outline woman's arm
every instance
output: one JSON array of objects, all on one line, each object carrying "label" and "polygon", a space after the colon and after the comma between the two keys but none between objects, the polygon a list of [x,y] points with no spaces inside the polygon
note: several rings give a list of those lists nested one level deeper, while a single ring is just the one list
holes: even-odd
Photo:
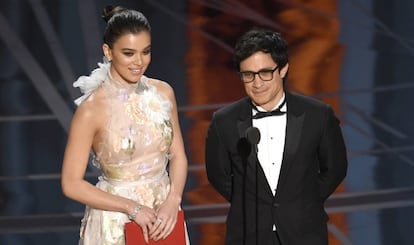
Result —
[{"label": "woman's arm", "polygon": [[152,232],[152,237],[156,240],[164,238],[170,234],[174,227],[176,222],[178,209],[181,203],[184,188],[187,176],[187,159],[179,122],[176,101],[173,89],[166,83],[162,82],[162,89],[167,95],[172,105],[171,118],[173,133],[173,139],[169,150],[170,154],[169,166],[170,186],[170,191],[165,202],[160,207],[157,211],[158,218],[162,219],[162,223]]},{"label": "woman's arm", "polygon": [[[126,214],[132,214],[137,205],[133,200],[110,194],[99,189],[84,179],[85,172],[87,167],[90,152],[99,128],[99,124],[102,120],[102,116],[97,115],[100,110],[97,110],[96,105],[89,100],[80,105],[75,113],[71,123],[67,144],[65,151],[63,162],[61,183],[63,192],[67,197],[96,209],[106,210],[118,212],[122,212]],[[134,220],[143,227],[150,225],[155,221],[155,211],[147,207],[143,207]]]}]

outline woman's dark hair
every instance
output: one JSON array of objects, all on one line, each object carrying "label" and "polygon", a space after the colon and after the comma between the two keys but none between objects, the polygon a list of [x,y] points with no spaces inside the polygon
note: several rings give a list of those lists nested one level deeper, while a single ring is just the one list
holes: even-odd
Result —
[{"label": "woman's dark hair", "polygon": [[137,34],[144,31],[151,32],[151,28],[149,23],[146,17],[140,12],[135,10],[127,9],[123,7],[119,6],[106,6],[103,10],[102,17],[107,24],[104,34],[103,38],[103,42],[111,48],[117,39],[121,36],[127,33]]},{"label": "woman's dark hair", "polygon": [[235,50],[233,60],[235,64],[237,70],[240,71],[240,63],[244,60],[249,57],[253,54],[259,51],[270,54],[274,62],[278,65],[279,69],[283,68],[288,62],[288,49],[286,41],[282,37],[279,33],[268,30],[262,29],[252,29],[240,37],[237,42],[235,46]]}]

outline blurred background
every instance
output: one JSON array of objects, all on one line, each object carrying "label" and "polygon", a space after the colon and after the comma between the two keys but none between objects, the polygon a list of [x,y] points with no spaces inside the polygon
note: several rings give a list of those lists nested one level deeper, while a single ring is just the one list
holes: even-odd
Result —
[{"label": "blurred background", "polygon": [[[231,62],[234,43],[239,36],[252,27],[265,27],[281,32],[288,41],[290,48],[290,65],[288,89],[320,99],[332,105],[341,121],[348,150],[349,168],[347,177],[325,206],[331,218],[328,225],[330,245],[414,245],[413,229],[414,225],[414,89],[414,1],[400,0],[389,1],[381,0],[147,0],[115,1],[93,0],[0,0],[0,245],[77,244],[80,221],[85,206],[63,197],[60,185],[60,169],[70,121],[75,108],[73,101],[80,93],[71,85],[80,75],[88,75],[102,59],[102,36],[105,24],[99,15],[106,4],[120,5],[142,11],[148,18],[152,26],[152,62],[146,75],[168,81],[175,90],[189,165],[188,179],[183,199],[191,242],[196,245],[222,245],[225,231],[224,221],[228,205],[212,188],[207,181],[204,166],[204,141],[207,128],[213,111],[245,95]],[[94,184],[99,173],[91,166],[85,176]]]}]

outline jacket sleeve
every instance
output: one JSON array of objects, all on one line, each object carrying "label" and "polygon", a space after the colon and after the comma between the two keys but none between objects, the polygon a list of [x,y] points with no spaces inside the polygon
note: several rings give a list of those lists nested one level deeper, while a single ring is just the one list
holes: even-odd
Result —
[{"label": "jacket sleeve", "polygon": [[318,155],[320,167],[320,172],[319,176],[321,196],[322,200],[326,200],[331,195],[346,176],[347,168],[347,155],[344,141],[339,122],[332,109],[328,105],[325,115],[325,125],[318,150]]},{"label": "jacket sleeve", "polygon": [[205,158],[206,170],[208,179],[211,184],[227,201],[231,202],[232,188],[232,184],[231,161],[228,152],[220,136],[219,130],[217,125],[217,121],[213,115],[213,119],[210,124],[207,134],[205,148]]}]

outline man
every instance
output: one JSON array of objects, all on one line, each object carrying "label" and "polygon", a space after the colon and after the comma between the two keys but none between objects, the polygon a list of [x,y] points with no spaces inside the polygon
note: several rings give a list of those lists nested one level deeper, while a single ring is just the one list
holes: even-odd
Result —
[{"label": "man", "polygon": [[328,245],[327,224],[328,217],[324,209],[324,202],[330,196],[345,177],[347,168],[346,150],[338,120],[330,106],[319,101],[300,95],[290,93],[284,89],[284,81],[288,73],[288,64],[287,45],[279,33],[266,30],[251,30],[244,34],[236,43],[234,59],[246,92],[249,96],[218,110],[214,115],[206,137],[206,168],[209,181],[218,192],[231,203],[227,219],[226,245],[273,245],[277,244],[288,245]]}]

